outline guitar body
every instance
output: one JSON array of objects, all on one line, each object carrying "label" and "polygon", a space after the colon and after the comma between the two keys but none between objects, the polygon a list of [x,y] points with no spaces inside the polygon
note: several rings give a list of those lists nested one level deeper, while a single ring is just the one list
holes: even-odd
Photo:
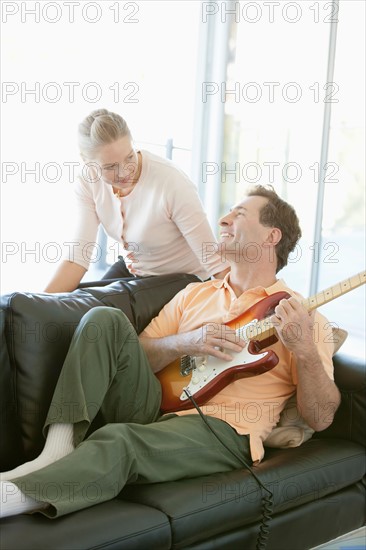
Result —
[{"label": "guitar body", "polygon": [[[252,339],[239,353],[234,353],[233,361],[223,361],[211,356],[193,358],[195,366],[187,372],[182,367],[182,360],[178,359],[167,366],[156,374],[162,386],[162,397],[161,410],[165,413],[194,408],[192,403],[183,390],[187,388],[197,403],[201,405],[208,401],[229,384],[239,378],[250,377],[262,374],[274,368],[278,362],[278,358],[272,350],[260,351],[265,347],[275,342],[277,339],[274,335],[260,342]],[[290,297],[286,292],[278,292],[267,297],[254,305],[238,317],[225,324],[230,328],[236,330],[239,337],[246,339],[248,329],[259,320],[272,315],[274,309],[281,299]]]}]

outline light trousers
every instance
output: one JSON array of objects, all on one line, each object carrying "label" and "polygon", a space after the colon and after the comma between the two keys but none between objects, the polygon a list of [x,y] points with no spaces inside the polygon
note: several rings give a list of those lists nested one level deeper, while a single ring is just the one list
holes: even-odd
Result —
[{"label": "light trousers", "polygon": [[[236,456],[221,444],[198,414],[181,415],[160,415],[161,393],[160,383],[153,373],[136,333],[122,311],[108,307],[98,307],[89,311],[81,320],[75,332],[52,399],[44,428],[44,434],[51,423],[73,423],[75,450],[67,456],[40,470],[13,480],[23,493],[50,505],[41,512],[50,517],[56,517],[115,498],[126,484],[164,482],[242,468],[241,457],[251,464],[248,438],[239,434],[225,422],[215,418],[207,417],[209,423],[224,443]],[[100,427],[91,432],[91,424],[97,416]]]}]

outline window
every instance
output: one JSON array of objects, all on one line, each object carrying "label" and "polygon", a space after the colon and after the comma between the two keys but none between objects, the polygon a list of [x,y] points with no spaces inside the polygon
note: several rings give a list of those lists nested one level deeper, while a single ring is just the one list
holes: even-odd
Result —
[{"label": "window", "polygon": [[[342,280],[365,269],[365,126],[365,35],[364,31],[365,11],[365,3],[354,1],[341,4],[339,14],[334,81],[339,89],[337,102],[333,103],[329,147],[329,160],[332,160],[337,171],[325,185],[324,208],[322,228],[322,236],[319,259],[319,288],[328,287],[330,281]],[[356,290],[326,305],[322,310],[329,319],[339,320],[339,324],[348,330],[349,334],[345,347],[349,352],[360,355],[365,354],[365,308],[360,304],[365,304],[365,286]],[[341,307],[342,316],[338,315]]]},{"label": "window", "polygon": [[2,13],[2,139],[1,238],[2,242],[1,293],[15,290],[42,291],[54,272],[63,252],[64,243],[73,238],[72,226],[74,215],[73,183],[81,166],[76,139],[77,124],[93,109],[106,108],[119,112],[127,120],[137,144],[165,156],[165,143],[173,138],[174,158],[186,171],[190,171],[192,139],[194,132],[194,114],[200,2],[158,1],[128,2],[104,1],[81,3],[59,2],[8,2]]},{"label": "window", "polygon": [[[227,4],[216,15],[222,27],[229,26],[228,55],[226,81],[211,84],[207,102],[222,104],[224,124],[222,160],[211,158],[219,169],[207,176],[208,186],[214,178],[220,177],[221,191],[219,214],[223,214],[240,197],[247,186],[271,183],[283,198],[294,204],[304,233],[299,245],[291,255],[287,266],[280,274],[289,284],[308,297],[313,267],[319,267],[318,283],[314,293],[330,286],[364,269],[365,263],[364,221],[365,217],[364,178],[364,106],[365,50],[364,37],[365,3],[356,1],[337,3],[306,2],[288,3],[270,9],[269,3],[232,2],[230,13]],[[321,308],[329,320],[350,331],[344,349],[352,353],[364,354],[365,309],[358,307],[364,295],[364,286]],[[328,104],[332,110],[329,146],[324,182],[324,206],[320,214],[322,231],[319,239],[314,237],[320,179],[320,155],[325,136],[323,129],[324,108]],[[332,82],[326,82],[331,28],[338,21],[334,76]]]}]

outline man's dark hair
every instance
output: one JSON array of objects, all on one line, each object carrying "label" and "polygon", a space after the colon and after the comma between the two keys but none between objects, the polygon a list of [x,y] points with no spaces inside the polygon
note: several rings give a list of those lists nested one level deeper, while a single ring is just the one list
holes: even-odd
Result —
[{"label": "man's dark hair", "polygon": [[276,273],[286,266],[288,261],[288,257],[291,251],[293,251],[302,234],[300,229],[298,217],[293,207],[285,201],[279,197],[272,186],[266,186],[258,185],[249,189],[246,193],[247,196],[260,196],[265,198],[269,201],[261,208],[259,220],[261,224],[267,227],[275,227],[281,230],[282,234],[282,238],[275,247],[277,259],[277,266]]}]

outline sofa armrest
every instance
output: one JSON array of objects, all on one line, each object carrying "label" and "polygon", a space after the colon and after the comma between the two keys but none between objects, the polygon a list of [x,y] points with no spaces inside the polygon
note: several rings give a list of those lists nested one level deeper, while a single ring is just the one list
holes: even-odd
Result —
[{"label": "sofa armrest", "polygon": [[314,437],[321,438],[343,438],[360,444],[366,447],[366,369],[365,360],[341,353],[338,353],[333,357],[335,381],[341,393],[342,400],[331,426],[325,430],[317,433]]},{"label": "sofa armrest", "polygon": [[20,427],[17,416],[17,409],[15,384],[5,336],[6,320],[6,312],[0,302],[0,340],[1,344],[0,349],[0,391],[1,395],[0,402],[0,427],[1,441],[0,464],[1,472],[9,469],[14,463],[14,457],[21,456],[22,450],[20,435]]}]

